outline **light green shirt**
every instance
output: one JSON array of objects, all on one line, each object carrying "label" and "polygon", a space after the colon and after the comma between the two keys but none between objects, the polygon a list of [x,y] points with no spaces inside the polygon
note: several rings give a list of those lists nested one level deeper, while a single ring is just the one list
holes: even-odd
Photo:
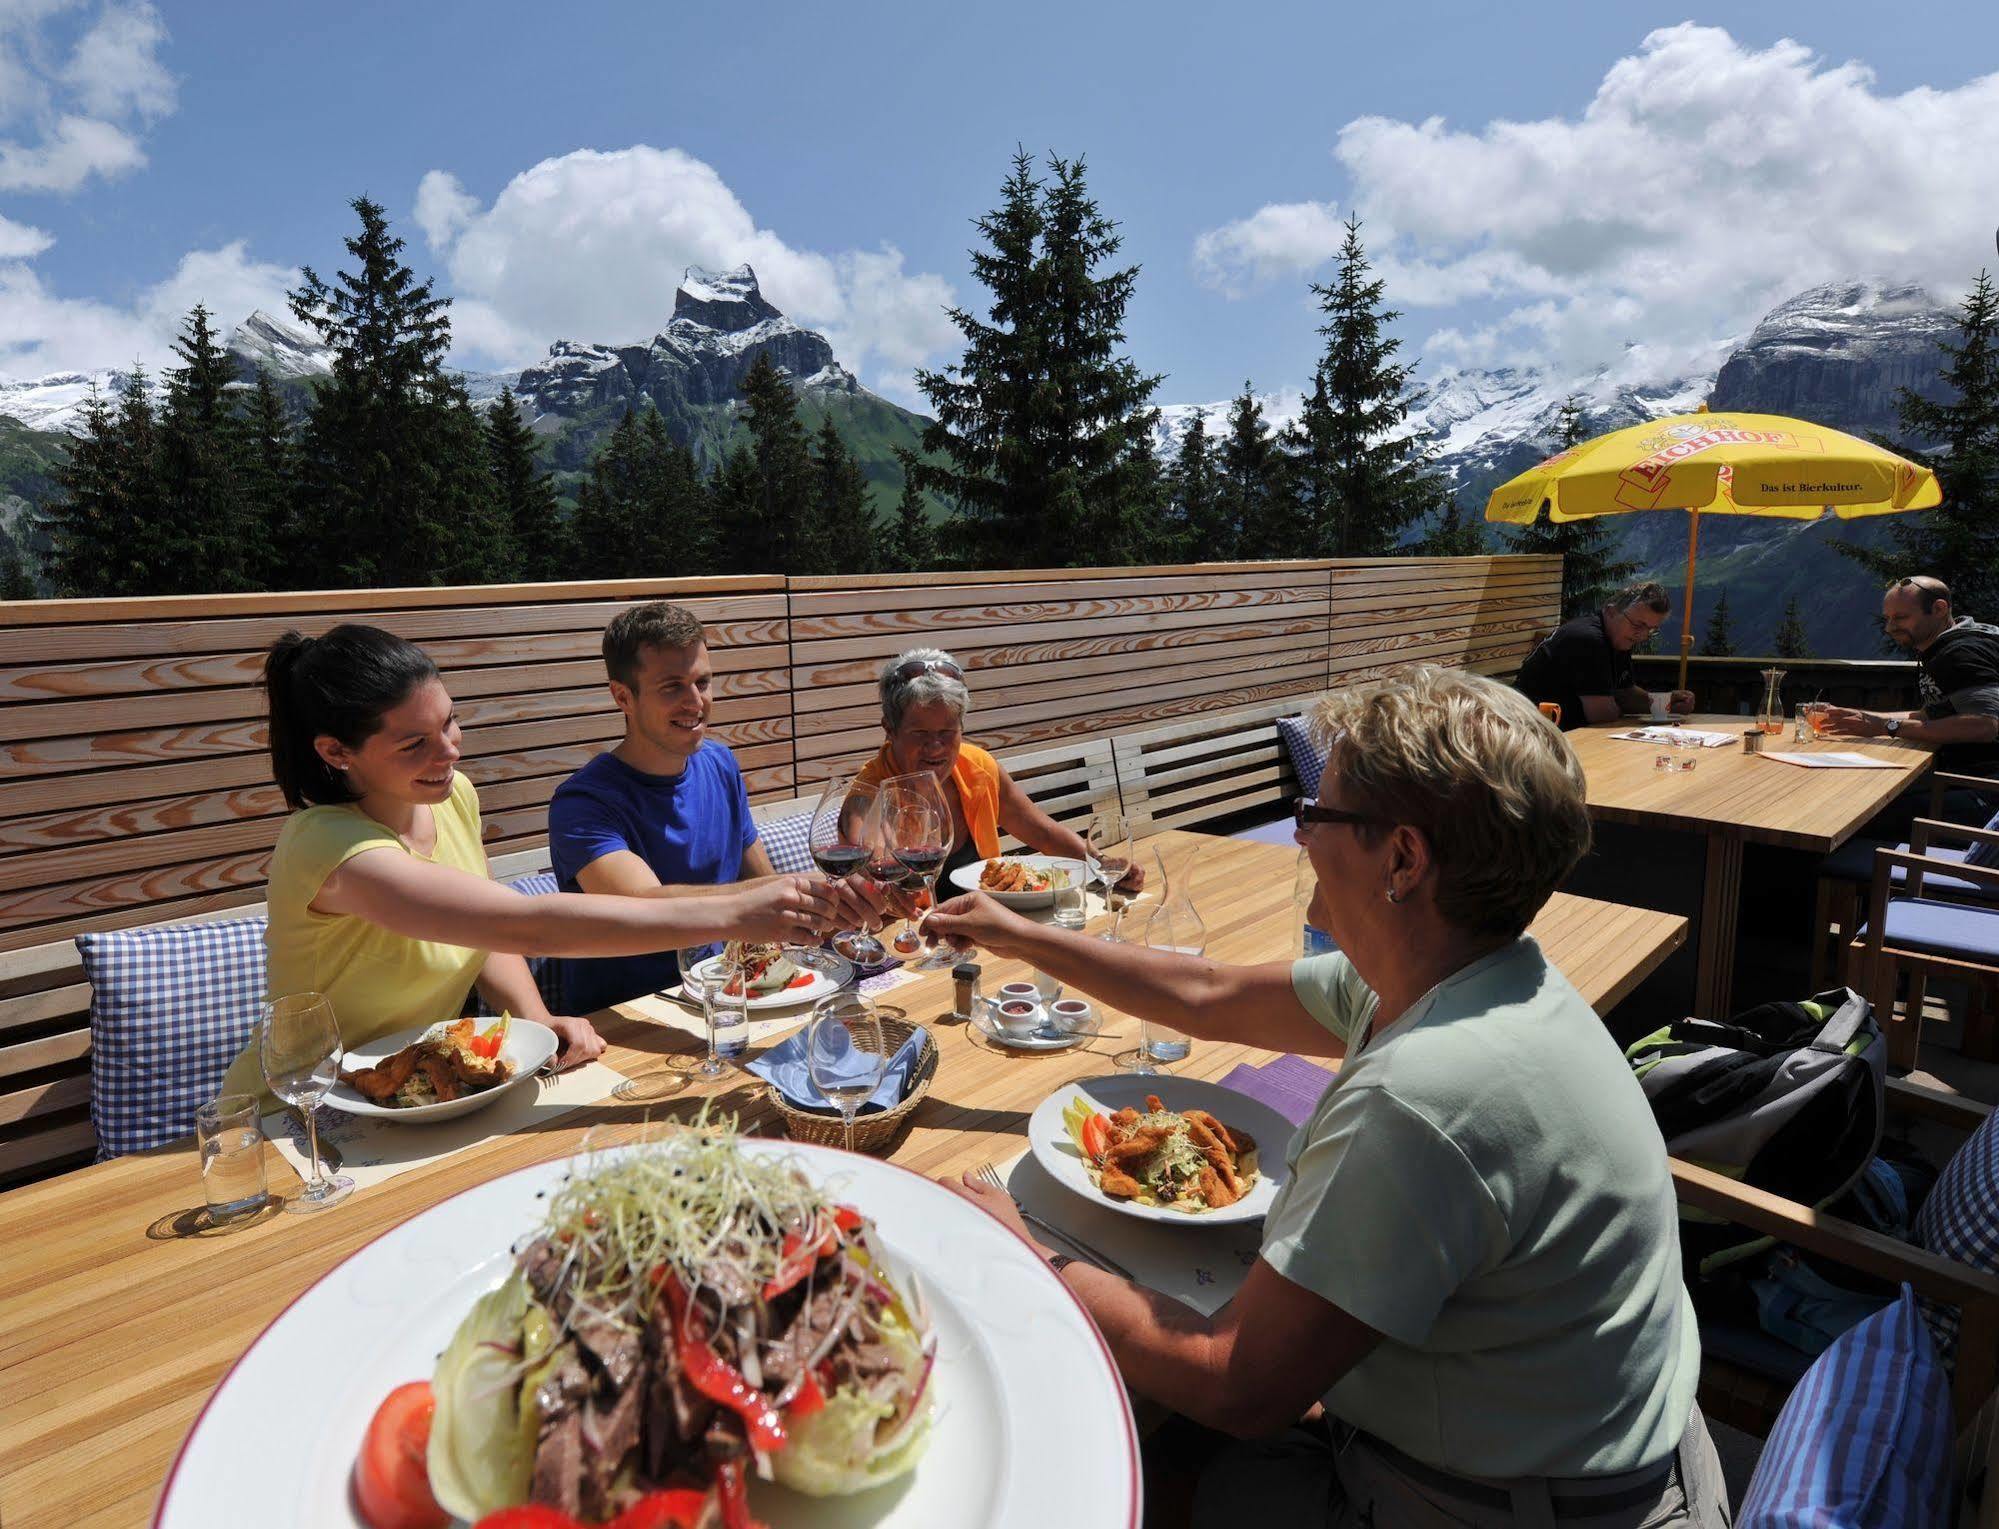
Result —
[{"label": "light green shirt", "polygon": [[1295,963],[1292,984],[1304,1007],[1351,1048],[1341,1074],[1286,1149],[1290,1178],[1271,1206],[1261,1255],[1280,1273],[1381,1332],[1384,1339],[1324,1397],[1329,1412],[1444,1470],[1483,1477],[1608,1475],[1659,1462],[1675,1450],[1693,1405],[1701,1350],[1679,1260],[1676,1208],[1663,1141],[1639,1085],[1599,1018],[1528,937],[1453,974],[1352,1055],[1378,1004],[1343,953]]}]

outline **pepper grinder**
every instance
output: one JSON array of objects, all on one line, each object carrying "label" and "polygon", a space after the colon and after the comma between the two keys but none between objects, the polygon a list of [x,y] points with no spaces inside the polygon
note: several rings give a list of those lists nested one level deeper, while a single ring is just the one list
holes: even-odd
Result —
[{"label": "pepper grinder", "polygon": [[954,1009],[950,1017],[957,1022],[972,1023],[979,999],[979,981],[982,969],[979,964],[972,962],[960,962],[951,969],[954,982]]}]

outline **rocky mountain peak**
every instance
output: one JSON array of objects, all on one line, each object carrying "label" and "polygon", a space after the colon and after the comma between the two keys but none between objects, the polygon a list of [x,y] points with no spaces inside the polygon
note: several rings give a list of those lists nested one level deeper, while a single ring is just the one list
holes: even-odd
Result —
[{"label": "rocky mountain peak", "polygon": [[724,333],[740,332],[765,322],[783,319],[783,315],[763,297],[754,269],[746,263],[727,271],[717,272],[689,266],[675,295],[671,326],[690,325]]},{"label": "rocky mountain peak", "polygon": [[333,355],[313,334],[258,309],[230,332],[226,344],[226,350],[242,364],[242,370],[251,375],[260,365],[276,382],[331,374]]}]

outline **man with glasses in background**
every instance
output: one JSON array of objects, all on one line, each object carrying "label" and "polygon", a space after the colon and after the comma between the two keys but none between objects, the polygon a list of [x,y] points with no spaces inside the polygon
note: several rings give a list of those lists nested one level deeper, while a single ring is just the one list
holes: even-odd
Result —
[{"label": "man with glasses in background", "polygon": [[[1614,722],[1624,713],[1650,711],[1650,694],[1635,683],[1630,654],[1657,632],[1671,610],[1665,589],[1654,581],[1620,588],[1599,611],[1566,622],[1534,649],[1518,672],[1514,686],[1536,703],[1554,703],[1560,707],[1560,725],[1564,731],[1594,723]],[[1694,709],[1691,691],[1673,691],[1668,710],[1681,716]]]},{"label": "man with glasses in background", "polygon": [[1919,705],[1906,715],[1884,715],[1837,707],[1827,712],[1823,731],[1834,736],[1902,738],[1939,745],[1938,769],[1992,775],[1999,764],[1999,627],[1954,615],[1949,586],[1931,575],[1900,578],[1883,596],[1883,629],[1890,639],[1914,657],[1918,666]]}]

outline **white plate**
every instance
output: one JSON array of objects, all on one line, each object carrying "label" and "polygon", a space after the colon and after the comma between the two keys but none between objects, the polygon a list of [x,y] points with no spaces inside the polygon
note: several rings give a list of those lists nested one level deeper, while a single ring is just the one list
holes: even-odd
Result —
[{"label": "white plate", "polygon": [[[785,1142],[749,1140],[745,1151],[794,1155],[810,1176],[875,1218],[887,1254],[921,1278],[939,1338],[934,1435],[911,1475],[858,1498],[811,1499],[754,1481],[750,1498],[757,1517],[785,1529],[910,1529],[1034,1525],[1138,1529],[1141,1502],[1136,1434],[1126,1395],[1102,1338],[1073,1295],[1029,1247],[984,1212],[914,1172],[857,1155]],[[522,1170],[464,1191],[386,1232],[325,1275],[277,1318],[223,1378],[184,1443],[163,1489],[155,1529],[202,1529],[240,1521],[246,1503],[264,1503],[267,1518],[305,1529],[360,1529],[346,1485],[356,1451],[374,1409],[395,1385],[428,1376],[472,1302],[506,1275],[509,1245],[533,1229],[568,1164],[558,1161]]]},{"label": "white plate", "polygon": [[[499,1055],[514,1066],[514,1073],[505,1083],[446,1102],[407,1107],[389,1107],[370,1100],[345,1083],[336,1081],[324,1099],[334,1109],[353,1115],[373,1117],[406,1124],[431,1124],[463,1115],[486,1106],[535,1075],[553,1058],[561,1046],[556,1034],[544,1024],[517,1017],[511,1021]],[[430,1026],[404,1030],[347,1051],[343,1064],[351,1072],[375,1065],[420,1038]],[[475,1022],[482,1031],[496,1021],[484,1019]]]},{"label": "white plate", "polygon": [[[1052,889],[1036,892],[990,892],[986,893],[1003,905],[1014,909],[1041,909],[1053,906],[1054,894]],[[1039,854],[1025,854],[1005,857],[1024,865],[1036,867],[1060,866],[1069,868],[1073,879],[1080,879],[1084,874],[1083,863],[1075,859]],[[987,861],[980,860],[952,871],[950,880],[961,891],[980,890],[979,881]]]},{"label": "white plate", "polygon": [[[1162,1074],[1122,1074],[1080,1081],[1056,1091],[1035,1108],[1029,1122],[1029,1145],[1035,1159],[1060,1183],[1094,1204],[1135,1218],[1184,1226],[1211,1225],[1259,1220],[1265,1215],[1288,1174],[1285,1149],[1296,1128],[1269,1106],[1214,1083]],[[1147,1094],[1156,1094],[1169,1110],[1204,1109],[1229,1128],[1239,1126],[1255,1140],[1258,1178],[1244,1199],[1221,1209],[1191,1213],[1107,1197],[1091,1182],[1083,1157],[1071,1140],[1062,1120],[1062,1110],[1079,1094],[1106,1115],[1128,1106],[1143,1112]]]},{"label": "white plate", "polygon": [[[792,1007],[815,1002],[841,989],[853,976],[853,964],[834,952],[824,952],[840,965],[830,974],[800,967],[814,978],[811,983],[794,989],[790,988],[748,998],[746,1007],[750,1012]],[[697,988],[704,985],[708,976],[723,959],[719,954],[697,962],[692,971]],[[698,999],[698,991],[687,995]]]}]

